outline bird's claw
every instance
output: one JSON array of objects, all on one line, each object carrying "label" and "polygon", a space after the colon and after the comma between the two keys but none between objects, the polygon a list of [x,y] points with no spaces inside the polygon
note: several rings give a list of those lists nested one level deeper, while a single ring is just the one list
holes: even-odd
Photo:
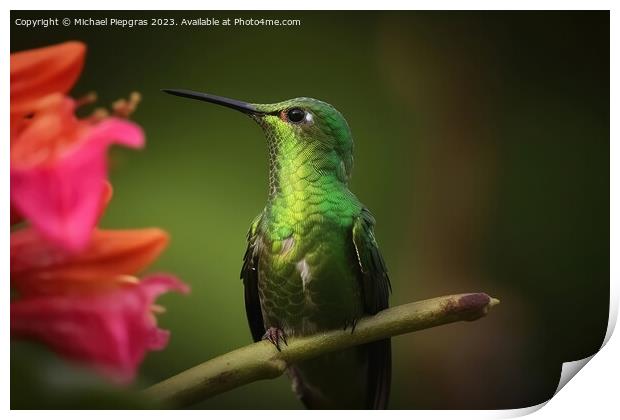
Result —
[{"label": "bird's claw", "polygon": [[358,319],[346,319],[344,323],[344,327],[343,330],[346,331],[350,326],[351,328],[351,335],[354,332],[357,324]]},{"label": "bird's claw", "polygon": [[283,330],[275,327],[269,327],[265,333],[262,337],[263,340],[267,340],[271,342],[275,346],[278,351],[281,351],[280,342],[281,341],[288,346],[287,339],[286,335]]}]

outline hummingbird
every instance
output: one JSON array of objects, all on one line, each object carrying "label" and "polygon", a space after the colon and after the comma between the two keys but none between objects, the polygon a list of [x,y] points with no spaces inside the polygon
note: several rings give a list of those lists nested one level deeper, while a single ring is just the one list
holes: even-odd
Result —
[{"label": "hummingbird", "polygon": [[[247,235],[247,245],[240,276],[243,281],[245,306],[248,324],[254,341],[270,340],[280,352],[288,337],[305,336],[339,328],[354,332],[357,319],[375,314],[389,306],[390,282],[386,266],[374,236],[375,218],[348,188],[353,166],[353,139],[349,125],[341,113],[329,104],[316,99],[302,97],[271,104],[250,103],[185,89],[162,89],[166,93],[216,104],[240,111],[253,119],[262,129],[267,140],[269,159],[269,189],[267,202],[263,210],[253,221]],[[391,343],[389,339],[379,341],[332,353],[292,365],[286,371],[292,382],[292,389],[305,406],[312,409],[386,409],[389,400],[391,376]]]}]

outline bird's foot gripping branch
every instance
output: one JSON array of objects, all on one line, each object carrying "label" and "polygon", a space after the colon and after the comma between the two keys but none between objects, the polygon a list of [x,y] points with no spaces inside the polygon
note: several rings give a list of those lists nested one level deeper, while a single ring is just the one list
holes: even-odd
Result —
[{"label": "bird's foot gripping branch", "polygon": [[188,406],[224,392],[258,380],[275,378],[284,373],[289,365],[319,356],[327,353],[386,338],[459,321],[473,321],[485,316],[492,307],[500,302],[484,293],[467,293],[440,297],[397,306],[384,310],[374,316],[364,318],[359,321],[353,334],[349,331],[335,330],[306,337],[290,338],[287,346],[283,346],[280,352],[268,341],[259,342],[235,350],[205,362],[152,386],[144,391],[146,397],[171,407],[181,407]]}]

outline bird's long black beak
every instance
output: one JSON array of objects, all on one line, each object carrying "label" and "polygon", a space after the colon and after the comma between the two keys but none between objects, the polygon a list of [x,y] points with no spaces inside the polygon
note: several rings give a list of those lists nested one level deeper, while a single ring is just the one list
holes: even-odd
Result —
[{"label": "bird's long black beak", "polygon": [[185,89],[162,89],[163,92],[182,97],[204,101],[234,109],[250,115],[260,115],[265,113],[260,111],[252,104],[219,96]]}]

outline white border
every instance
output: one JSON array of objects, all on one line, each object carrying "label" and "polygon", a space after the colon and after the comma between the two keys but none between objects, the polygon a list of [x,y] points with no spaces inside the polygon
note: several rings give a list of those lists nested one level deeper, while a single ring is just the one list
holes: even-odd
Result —
[{"label": "white border", "polygon": [[[614,418],[618,411],[616,386],[620,373],[618,356],[620,347],[618,339],[611,336],[617,318],[618,308],[618,247],[616,241],[619,235],[619,224],[611,218],[611,287],[610,320],[604,347],[583,369],[577,380],[570,381],[559,393],[546,404],[523,409],[498,411],[391,411],[380,414],[398,418],[437,419],[458,418],[479,419],[515,417],[535,412],[531,417],[538,419],[578,419],[593,415],[597,419]],[[98,10],[102,9],[131,10],[168,10],[172,5],[181,10],[257,10],[259,6],[263,10],[322,10],[335,9],[392,10],[397,9],[432,10],[516,10],[520,9],[543,10],[611,10],[611,46],[618,46],[618,19],[613,1],[550,1],[546,0],[496,1],[408,1],[384,0],[380,2],[365,0],[352,1],[318,0],[299,2],[279,0],[247,0],[220,2],[177,0],[173,2],[157,0],[142,3],[116,0],[108,0],[104,2],[85,2],[58,0],[53,3],[53,9],[64,10]],[[5,135],[0,159],[4,169],[0,175],[1,201],[1,220],[9,220],[9,143],[5,136],[9,129],[9,60],[2,60],[2,72],[4,77],[0,95],[6,99],[2,103],[2,124]],[[617,128],[617,84],[611,81],[611,153],[610,160],[611,168],[610,207],[612,214],[619,214],[617,188],[620,172],[612,163],[618,163]],[[204,420],[205,416],[214,417],[252,416],[253,418],[266,419],[313,416],[317,413],[301,411],[255,411],[251,413],[232,411],[183,411],[183,416]],[[41,412],[13,411],[9,414],[15,418],[27,418],[43,415],[47,418],[82,419],[86,413],[79,411],[55,411]],[[0,242],[0,259],[3,269],[5,287],[0,288],[4,302],[9,303],[8,281],[9,277],[9,234],[4,234]],[[10,9],[21,10],[50,10],[50,3],[41,0],[27,2],[11,0],[2,3],[8,5],[4,19],[9,19]],[[2,343],[0,350],[7,368],[9,364],[9,310],[8,303],[5,307]],[[3,369],[0,382],[4,406],[9,411],[9,380],[8,369]],[[4,41],[4,58],[9,56],[10,25],[5,24],[1,29]],[[146,414],[154,419],[167,418],[179,415],[173,411],[152,411]],[[618,49],[610,48],[612,76],[618,73]],[[86,414],[92,418],[107,418],[111,414],[103,411],[91,411]],[[366,411],[350,413],[358,418],[369,418],[378,414]],[[133,411],[118,411],[113,416],[134,417],[139,414]],[[321,416],[334,417],[342,415],[337,412],[323,412]]]},{"label": "white border", "polygon": [[56,0],[50,8],[50,3],[43,0],[29,1],[27,5],[23,1],[15,0],[4,1],[12,10],[612,10],[615,2],[610,0],[593,0],[589,1],[577,0],[523,0],[519,1],[507,0],[499,2],[492,0],[477,0],[473,1],[451,0],[424,1],[418,0],[384,0],[380,2],[369,0],[318,0],[299,2],[288,0],[230,0],[226,2],[214,2],[195,0],[177,0],[172,5],[170,1],[154,0],[146,2],[121,0],[107,0],[101,3],[72,0]]}]

